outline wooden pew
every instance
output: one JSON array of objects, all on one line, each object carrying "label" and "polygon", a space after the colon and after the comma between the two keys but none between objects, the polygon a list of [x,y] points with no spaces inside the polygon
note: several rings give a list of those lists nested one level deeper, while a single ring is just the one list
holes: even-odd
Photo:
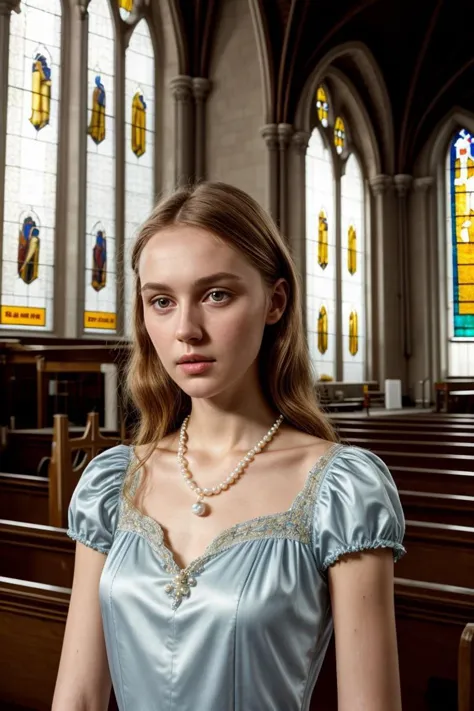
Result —
[{"label": "wooden pew", "polygon": [[[461,635],[467,622],[474,617],[474,589],[426,583],[415,580],[406,580],[396,577],[395,582],[395,608],[403,711],[449,711],[456,709],[458,669],[458,649]],[[335,648],[333,639],[328,650],[313,696],[311,711],[337,711]],[[474,711],[470,709],[459,708],[459,711]],[[398,563],[394,570],[398,574]]]},{"label": "wooden pew", "polygon": [[[70,597],[70,589],[66,588],[0,577],[0,708],[5,711],[15,708],[32,711],[50,711],[61,651]],[[117,711],[117,705],[112,691],[109,711]]]},{"label": "wooden pew", "polygon": [[37,524],[47,524],[49,519],[49,481],[47,477],[42,477],[4,473],[0,473],[0,519],[8,519]]},{"label": "wooden pew", "polygon": [[106,437],[101,434],[98,424],[98,415],[92,412],[88,417],[87,426],[80,438],[71,438],[67,426],[67,420],[63,415],[56,416],[53,442],[49,442],[49,452],[54,451],[53,461],[49,463],[48,478],[7,473],[0,473],[0,518],[61,527],[67,527],[67,508],[73,491],[85,467],[93,456],[104,449],[114,446],[119,442],[118,436]]},{"label": "wooden pew", "polygon": [[66,530],[54,527],[30,524],[7,520],[0,520],[0,575],[7,577],[15,578],[64,587],[71,587],[73,579],[75,544],[66,534]]},{"label": "wooden pew", "polygon": [[[395,582],[395,602],[403,703],[403,711],[434,711],[438,708],[455,708],[448,703],[455,703],[457,680],[465,687],[465,667],[458,669],[458,648],[466,623],[474,617],[474,590],[409,581],[397,578]],[[5,578],[0,579],[0,707],[6,710],[15,706],[36,711],[49,711],[57,673],[70,595],[70,589]],[[334,648],[332,643],[328,652],[313,698],[311,710],[337,711]],[[443,692],[446,705],[436,707],[432,697]],[[459,711],[472,711],[472,707],[459,707]],[[109,711],[117,708],[112,698]],[[463,644],[463,659],[467,656]]]},{"label": "wooden pew", "polygon": [[419,455],[427,455],[431,458],[441,456],[469,457],[472,470],[474,459],[474,443],[470,442],[449,442],[437,440],[438,441],[424,441],[420,439],[411,441],[395,436],[389,438],[379,439],[375,440],[369,437],[359,438],[350,437],[350,444],[356,446],[373,450],[384,450],[385,452],[404,453],[411,453]]},{"label": "wooden pew", "polygon": [[469,588],[473,586],[474,576],[474,527],[466,527],[427,522],[407,520],[404,544],[408,552],[397,564],[397,574],[405,579],[420,580],[433,583],[446,584]]},{"label": "wooden pew", "polygon": [[474,496],[467,496],[426,492],[398,490],[406,519],[463,526],[474,526]]},{"label": "wooden pew", "polygon": [[357,439],[382,440],[388,439],[392,440],[396,439],[403,442],[418,441],[425,443],[437,443],[441,441],[449,443],[461,443],[474,444],[474,428],[472,432],[460,431],[453,431],[442,428],[437,431],[433,429],[422,429],[424,430],[415,429],[360,428],[352,426],[350,427],[338,427],[338,434],[342,439],[352,443]]},{"label": "wooden pew", "polygon": [[473,459],[472,455],[453,454],[438,454],[436,455],[427,453],[386,450],[379,446],[374,442],[371,450],[381,458],[387,465],[390,469],[399,467],[434,470],[457,470],[472,473],[473,469]]},{"label": "wooden pew", "polygon": [[[89,413],[87,420],[86,428],[82,437],[69,439],[68,422],[66,415],[54,415],[54,429],[51,460],[49,466],[49,525],[59,527],[67,527],[67,516],[69,504],[74,490],[82,473],[89,462],[99,453],[120,443],[120,437],[105,437],[101,434],[99,426],[99,417],[97,413]],[[77,457],[78,452],[84,456]]]},{"label": "wooden pew", "polygon": [[432,468],[391,466],[390,470],[399,490],[408,490],[412,491],[436,493],[441,492],[448,494],[468,496],[474,496],[474,472],[470,471],[445,470],[437,468]]},{"label": "wooden pew", "polygon": [[474,711],[474,623],[468,623],[464,629],[460,640],[458,662],[458,711]]}]

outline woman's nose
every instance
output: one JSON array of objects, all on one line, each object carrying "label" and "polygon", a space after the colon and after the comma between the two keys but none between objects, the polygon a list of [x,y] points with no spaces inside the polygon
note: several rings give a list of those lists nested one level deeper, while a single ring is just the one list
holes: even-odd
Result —
[{"label": "woman's nose", "polygon": [[191,340],[201,340],[202,336],[202,326],[200,321],[200,317],[196,309],[186,307],[181,310],[176,336],[179,341],[187,342]]}]

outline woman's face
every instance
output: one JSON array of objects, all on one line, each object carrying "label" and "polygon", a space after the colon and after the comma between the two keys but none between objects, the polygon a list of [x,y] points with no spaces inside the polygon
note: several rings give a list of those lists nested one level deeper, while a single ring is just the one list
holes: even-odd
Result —
[{"label": "woman's face", "polygon": [[[286,283],[282,278],[270,291],[265,285],[259,272],[236,250],[209,232],[195,227],[177,226],[160,231],[146,245],[139,260],[139,275],[141,284],[145,323],[150,338],[163,365],[172,379],[191,397],[210,398],[233,386],[239,386],[249,373],[254,377],[265,325],[279,320],[286,304]],[[198,361],[193,364],[179,363],[180,359],[192,356]]]}]

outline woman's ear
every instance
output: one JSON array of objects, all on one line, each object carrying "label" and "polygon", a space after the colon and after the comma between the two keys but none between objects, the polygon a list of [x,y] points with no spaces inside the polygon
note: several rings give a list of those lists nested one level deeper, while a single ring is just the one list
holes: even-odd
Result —
[{"label": "woman's ear", "polygon": [[281,318],[286,308],[288,301],[289,288],[288,283],[284,278],[280,278],[273,286],[270,294],[270,298],[265,323],[267,325],[272,325],[278,322]]}]

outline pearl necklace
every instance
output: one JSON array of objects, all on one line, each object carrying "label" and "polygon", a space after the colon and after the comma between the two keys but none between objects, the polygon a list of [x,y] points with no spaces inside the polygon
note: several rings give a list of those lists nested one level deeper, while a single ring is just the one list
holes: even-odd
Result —
[{"label": "pearl necklace", "polygon": [[189,416],[185,418],[181,427],[177,457],[181,473],[190,489],[197,495],[197,502],[192,505],[191,509],[194,514],[198,516],[203,516],[209,512],[209,506],[203,502],[204,497],[208,497],[217,495],[225,491],[238,480],[248,465],[254,458],[256,454],[261,452],[271,441],[279,428],[283,420],[283,416],[281,414],[264,437],[251,449],[248,452],[231,473],[223,482],[211,488],[202,488],[198,486],[189,470],[185,454],[187,450],[187,428]]}]

